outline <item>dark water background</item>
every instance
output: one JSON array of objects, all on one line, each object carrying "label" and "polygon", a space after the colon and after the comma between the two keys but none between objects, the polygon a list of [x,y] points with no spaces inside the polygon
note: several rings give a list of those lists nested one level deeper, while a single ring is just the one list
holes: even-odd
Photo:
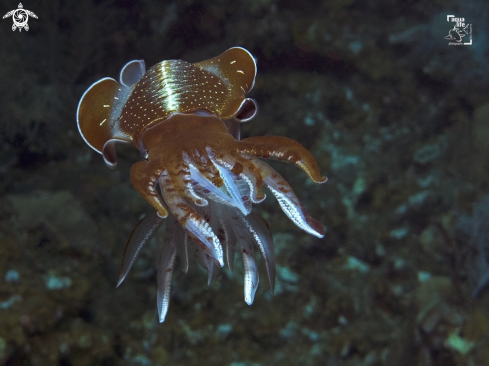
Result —
[{"label": "dark water background", "polygon": [[[0,364],[83,366],[94,365],[339,365],[461,366],[489,364],[489,237],[489,49],[489,5],[483,0],[457,1],[342,0],[320,1],[264,0],[238,1],[29,1],[22,4],[39,17],[29,19],[29,31],[12,31],[12,18],[0,20]],[[252,307],[243,302],[242,268],[223,272],[208,288],[205,271],[193,263],[188,274],[175,273],[170,311],[164,324],[157,323],[155,271],[159,248],[156,239],[146,247],[122,287],[115,289],[123,247],[134,226],[151,208],[134,190],[129,179],[129,167],[140,158],[135,148],[119,147],[119,166],[110,171],[99,156],[79,137],[75,117],[78,100],[89,85],[104,76],[117,78],[121,67],[129,60],[143,58],[148,66],[169,58],[194,62],[214,57],[233,45],[247,48],[257,58],[258,76],[251,95],[261,105],[258,117],[243,127],[242,136],[277,135],[292,137],[311,151],[329,182],[317,187],[297,168],[278,163],[273,165],[285,177],[311,214],[328,228],[324,239],[313,238],[291,224],[271,196],[255,209],[268,220],[276,243],[277,287],[272,297],[261,260],[262,280]],[[462,17],[472,26],[472,45],[451,46],[445,38],[454,24],[447,22],[447,14]],[[15,1],[1,1],[0,15],[18,7]]]}]

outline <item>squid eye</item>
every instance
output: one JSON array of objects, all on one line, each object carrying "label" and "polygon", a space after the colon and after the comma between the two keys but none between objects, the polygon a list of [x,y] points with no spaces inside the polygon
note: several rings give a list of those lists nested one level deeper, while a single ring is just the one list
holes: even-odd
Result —
[{"label": "squid eye", "polygon": [[247,122],[254,118],[258,112],[258,106],[255,100],[251,98],[246,98],[242,103],[238,110],[237,115],[236,113],[235,118],[239,120],[241,122]]}]

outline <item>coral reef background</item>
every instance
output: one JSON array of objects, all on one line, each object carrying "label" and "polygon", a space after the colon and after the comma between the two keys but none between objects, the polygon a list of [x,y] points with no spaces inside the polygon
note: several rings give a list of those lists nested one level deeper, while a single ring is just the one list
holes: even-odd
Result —
[{"label": "coral reef background", "polygon": [[[23,1],[39,18],[29,18],[29,31],[12,31],[12,18],[0,20],[0,364],[78,366],[101,365],[356,365],[442,366],[489,365],[489,229],[489,49],[489,3],[480,0],[456,1],[343,0],[305,1],[280,0],[84,1]],[[108,170],[100,156],[88,148],[77,132],[75,117],[78,100],[89,85],[105,75],[117,78],[120,68],[131,59],[144,59],[148,67],[164,59],[182,59],[193,62],[212,57],[233,46],[244,46],[257,58],[258,76],[252,95],[261,107],[257,118],[243,127],[242,136],[279,135],[295,138],[315,155],[323,172],[331,179],[323,186],[314,186],[295,167],[273,164],[289,182],[311,214],[328,227],[325,239],[315,239],[292,226],[271,197],[257,207],[271,226],[276,245],[277,287],[273,296],[263,280],[251,308],[243,302],[241,270],[225,271],[208,287],[201,268],[193,264],[187,276],[176,272],[170,310],[165,324],[158,324],[155,306],[155,269],[159,247],[156,238],[143,252],[122,287],[115,289],[122,252],[133,227],[151,208],[134,190],[129,179],[129,167],[140,158],[133,147],[120,147],[118,169]],[[445,37],[453,26],[446,18],[452,14],[473,25],[473,45],[449,46]],[[0,15],[18,7],[15,1],[2,1]]]}]

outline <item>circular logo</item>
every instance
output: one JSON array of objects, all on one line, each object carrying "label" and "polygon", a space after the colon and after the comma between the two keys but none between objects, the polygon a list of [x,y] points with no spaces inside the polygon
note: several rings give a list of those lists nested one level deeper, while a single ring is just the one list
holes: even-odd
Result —
[{"label": "circular logo", "polygon": [[24,28],[26,25],[28,21],[28,15],[25,9],[16,9],[13,14],[12,16],[14,25],[20,28]]}]

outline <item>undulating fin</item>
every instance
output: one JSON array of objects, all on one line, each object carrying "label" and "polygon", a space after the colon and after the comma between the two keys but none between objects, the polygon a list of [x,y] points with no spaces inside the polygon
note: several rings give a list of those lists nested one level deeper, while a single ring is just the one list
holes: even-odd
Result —
[{"label": "undulating fin", "polygon": [[145,63],[144,60],[134,60],[129,62],[121,69],[120,76],[120,83],[126,87],[130,87],[138,82],[142,77],[146,71]]},{"label": "undulating fin", "polygon": [[124,252],[118,281],[116,287],[118,287],[124,280],[135,261],[141,249],[154,235],[163,222],[164,220],[157,215],[155,210],[154,212],[147,214],[137,225],[134,229],[126,245]]},{"label": "undulating fin", "polygon": [[96,151],[103,155],[104,160],[108,166],[112,168],[116,166],[117,160],[114,144],[117,142],[128,143],[132,142],[131,136],[127,135],[120,131],[117,120],[127,100],[131,95],[132,89],[124,86],[118,83],[112,78],[104,78],[91,85],[84,93],[79,103],[77,111],[77,122],[79,131],[86,143]]},{"label": "undulating fin", "polygon": [[87,144],[98,153],[102,154],[102,150],[106,142],[112,138],[112,133],[109,121],[112,107],[112,103],[121,85],[115,80],[111,78],[103,78],[90,86],[83,95],[79,103],[77,113],[77,121],[79,132]]},{"label": "undulating fin", "polygon": [[227,50],[218,56],[204,61],[193,64],[217,76],[227,84],[227,87],[230,92],[229,99],[229,103],[226,108],[221,114],[222,118],[229,118],[235,116],[239,110],[245,96],[252,88],[254,85],[257,69],[255,60],[251,54],[243,48],[239,47],[235,47]]},{"label": "undulating fin", "polygon": [[115,147],[115,143],[131,143],[128,141],[121,140],[119,139],[109,139],[104,145],[102,152],[103,159],[107,166],[112,169],[116,167],[117,163],[117,156]]},{"label": "undulating fin", "polygon": [[227,127],[229,134],[231,134],[238,142],[241,138],[240,127],[241,123],[250,121],[257,115],[258,111],[258,105],[254,99],[250,98],[247,98],[242,101],[242,103],[233,118],[223,120]]},{"label": "undulating fin", "polygon": [[[243,122],[247,122],[251,120],[257,115],[258,111],[258,105],[254,99],[250,98],[246,98],[242,103],[239,108],[234,118],[237,120],[241,123]],[[235,139],[240,140],[239,136]]]}]

